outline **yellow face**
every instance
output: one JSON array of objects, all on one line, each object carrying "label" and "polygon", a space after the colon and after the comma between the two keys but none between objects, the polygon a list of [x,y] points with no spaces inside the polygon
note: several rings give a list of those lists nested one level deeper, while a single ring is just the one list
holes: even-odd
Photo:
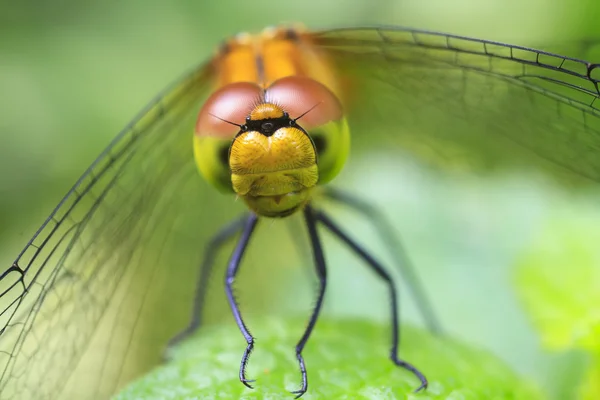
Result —
[{"label": "yellow face", "polygon": [[229,165],[233,190],[246,201],[250,208],[267,216],[284,216],[292,213],[308,201],[310,190],[318,183],[317,152],[309,135],[298,125],[277,105],[265,103],[257,106],[250,114],[247,123],[233,141],[229,158]]},{"label": "yellow face", "polygon": [[[284,217],[303,207],[310,199],[311,190],[317,185],[330,181],[341,170],[349,150],[349,132],[338,101],[323,85],[306,78],[290,77],[275,83],[265,91],[248,83],[229,85],[218,91],[208,100],[200,114],[194,142],[194,152],[199,169],[205,178],[222,191],[232,191],[242,198],[253,211],[262,216],[273,217]],[[289,104],[283,96],[276,96],[280,92],[285,93],[299,89],[308,91],[308,97],[316,97],[296,105]],[[240,104],[254,104],[255,106],[245,113],[245,124],[238,123],[245,107]],[[234,96],[243,103],[236,102],[234,108],[231,101]],[[301,125],[305,124],[311,128],[307,131]],[[296,114],[293,119],[287,109]],[[257,95],[263,96],[257,101]],[[294,99],[298,97],[294,91]]]}]

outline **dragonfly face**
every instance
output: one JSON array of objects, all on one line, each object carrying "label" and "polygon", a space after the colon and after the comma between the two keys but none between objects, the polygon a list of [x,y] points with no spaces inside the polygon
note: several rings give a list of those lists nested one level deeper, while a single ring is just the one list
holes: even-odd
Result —
[{"label": "dragonfly face", "polygon": [[311,190],[319,183],[323,184],[334,178],[342,168],[348,154],[350,136],[341,103],[327,85],[335,88],[340,86],[327,74],[327,61],[299,31],[284,29],[269,29],[261,35],[253,36],[242,35],[240,39],[229,42],[213,62],[220,76],[217,85],[222,85],[206,102],[199,113],[194,140],[196,163],[206,179],[219,189],[233,191],[244,200],[253,211],[262,216],[279,217],[290,215],[305,205],[310,199]]},{"label": "dragonfly face", "polygon": [[[213,257],[212,250],[198,250],[199,238],[213,245],[241,231],[242,237],[228,268],[227,283],[232,283],[244,250],[260,216],[283,216],[302,209],[310,233],[320,282],[319,300],[308,326],[314,326],[325,288],[324,258],[315,226],[319,223],[355,250],[387,283],[391,297],[395,297],[395,286],[383,268],[312,203],[311,193],[316,186],[327,183],[339,173],[348,157],[350,125],[354,148],[408,156],[445,168],[455,160],[481,171],[489,167],[532,168],[594,184],[600,183],[600,105],[596,64],[510,45],[397,27],[371,27],[312,32],[283,29],[269,30],[258,36],[242,35],[227,41],[219,53],[165,90],[123,131],[73,187],[11,265],[6,266],[0,277],[0,399],[85,398],[68,390],[83,377],[94,390],[87,398],[105,398],[152,366],[172,333],[163,328],[183,325],[172,310],[189,304],[173,304],[183,285],[199,274],[200,291],[205,289],[206,268],[196,272],[200,259]],[[211,225],[214,201],[208,188],[198,184],[197,168],[216,189],[243,197],[253,213],[211,240],[198,228]],[[369,220],[386,226],[380,239],[386,243],[401,226],[377,214],[377,207],[342,194],[330,192],[331,198],[369,215]],[[232,291],[228,287],[229,303],[239,317]],[[96,348],[89,348],[94,335],[102,335]],[[409,365],[424,387],[426,381],[417,369]],[[406,258],[397,256],[399,268],[407,268]],[[410,280],[417,297],[424,299],[414,280]],[[392,361],[401,366],[395,343]],[[82,361],[87,351],[98,350],[96,354]],[[391,254],[402,247],[391,241]],[[302,363],[303,385],[306,390],[306,371]],[[194,157],[189,154],[193,131]],[[248,349],[252,349],[253,339],[247,334]],[[395,309],[392,326],[397,329]]]}]

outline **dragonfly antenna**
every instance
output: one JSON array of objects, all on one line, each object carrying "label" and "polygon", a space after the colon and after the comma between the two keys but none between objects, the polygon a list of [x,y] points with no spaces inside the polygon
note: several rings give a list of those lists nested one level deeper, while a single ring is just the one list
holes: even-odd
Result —
[{"label": "dragonfly antenna", "polygon": [[321,101],[318,102],[318,103],[313,106],[305,112],[296,118],[292,120],[294,123],[298,120],[300,119],[314,109],[323,102]]},{"label": "dragonfly antenna", "polygon": [[242,129],[243,125],[235,123],[219,117],[217,115],[210,113],[208,114],[222,121],[232,125],[236,126],[241,129]]}]

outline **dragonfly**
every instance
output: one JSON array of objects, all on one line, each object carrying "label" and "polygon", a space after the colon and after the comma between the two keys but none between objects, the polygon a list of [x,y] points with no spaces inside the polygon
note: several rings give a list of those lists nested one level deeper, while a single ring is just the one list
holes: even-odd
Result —
[{"label": "dragonfly", "polygon": [[[427,389],[426,366],[415,366],[400,357],[397,288],[390,271],[319,204],[326,200],[355,211],[372,223],[406,279],[429,329],[439,333],[441,327],[393,224],[377,207],[357,194],[334,188],[336,175],[353,159],[353,148],[386,150],[436,166],[467,165],[475,171],[517,170],[528,168],[545,173],[566,184],[596,184],[600,179],[600,115],[599,64],[514,45],[394,26],[359,27],[314,31],[295,26],[270,28],[257,35],[240,34],[224,42],[212,58],[194,68],[162,92],[125,127],[78,180],[15,259],[0,275],[0,398],[9,399],[100,398],[107,398],[146,367],[126,355],[137,346],[163,347],[143,334],[148,318],[164,318],[167,327],[171,299],[178,297],[173,281],[190,278],[180,271],[199,270],[189,324],[167,343],[173,347],[201,327],[208,282],[219,250],[238,235],[226,272],[225,289],[231,311],[246,343],[238,373],[243,385],[253,386],[245,372],[249,355],[255,344],[232,291],[244,254],[260,221],[302,215],[308,234],[318,285],[317,302],[294,350],[301,375],[297,398],[308,390],[308,372],[302,352],[317,322],[327,284],[327,267],[319,229],[325,229],[355,253],[386,284],[391,303],[390,359],[416,377],[415,391]],[[199,225],[216,223],[214,192],[242,199],[248,210],[209,237],[194,233]],[[204,239],[204,250],[197,244]]]}]

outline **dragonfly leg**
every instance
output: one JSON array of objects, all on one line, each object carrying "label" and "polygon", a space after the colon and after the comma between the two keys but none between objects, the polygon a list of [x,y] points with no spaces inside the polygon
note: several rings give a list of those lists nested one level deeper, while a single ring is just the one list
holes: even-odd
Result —
[{"label": "dragonfly leg", "polygon": [[244,253],[258,221],[258,216],[252,212],[245,220],[243,227],[242,234],[229,261],[225,281],[226,294],[234,317],[237,324],[247,343],[247,346],[243,354],[240,366],[239,375],[240,381],[247,387],[252,389],[250,383],[255,381],[246,379],[246,366],[254,345],[254,338],[249,331],[243,320],[236,300],[233,291],[233,285]]},{"label": "dragonfly leg", "polygon": [[403,278],[408,284],[409,289],[414,298],[428,329],[435,334],[442,334],[443,331],[440,323],[440,319],[436,316],[432,306],[415,269],[409,258],[400,238],[383,214],[378,209],[368,202],[341,190],[327,187],[324,191],[324,195],[328,198],[339,203],[347,206],[365,216],[371,222],[384,245],[385,245],[392,256],[395,264],[398,266]]},{"label": "dragonfly leg", "polygon": [[373,258],[370,254],[340,229],[337,224],[322,212],[316,210],[315,215],[316,220],[323,224],[326,228],[345,244],[369,265],[372,269],[388,286],[390,294],[391,306],[392,334],[392,343],[390,355],[391,360],[397,365],[410,371],[420,380],[421,384],[415,391],[416,392],[426,388],[428,384],[427,380],[423,374],[414,366],[398,357],[399,334],[398,307],[398,298],[397,293],[393,279],[378,261]]},{"label": "dragonfly leg", "polygon": [[229,241],[232,237],[241,231],[249,215],[245,214],[243,216],[233,221],[225,226],[215,235],[210,239],[206,246],[203,260],[201,264],[200,272],[196,286],[193,308],[190,320],[187,327],[171,338],[167,346],[167,350],[184,340],[194,333],[200,326],[202,322],[204,303],[209,280],[214,262],[214,258],[223,245]]},{"label": "dragonfly leg", "polygon": [[302,354],[303,350],[314,328],[321,309],[325,292],[327,280],[327,273],[323,250],[316,226],[316,220],[312,207],[306,206],[304,210],[304,216],[308,231],[312,249],[315,267],[319,283],[317,299],[307,326],[301,338],[297,344],[295,350],[302,377],[301,389],[291,392],[296,395],[296,399],[300,397],[307,391],[308,385],[305,363]]}]

